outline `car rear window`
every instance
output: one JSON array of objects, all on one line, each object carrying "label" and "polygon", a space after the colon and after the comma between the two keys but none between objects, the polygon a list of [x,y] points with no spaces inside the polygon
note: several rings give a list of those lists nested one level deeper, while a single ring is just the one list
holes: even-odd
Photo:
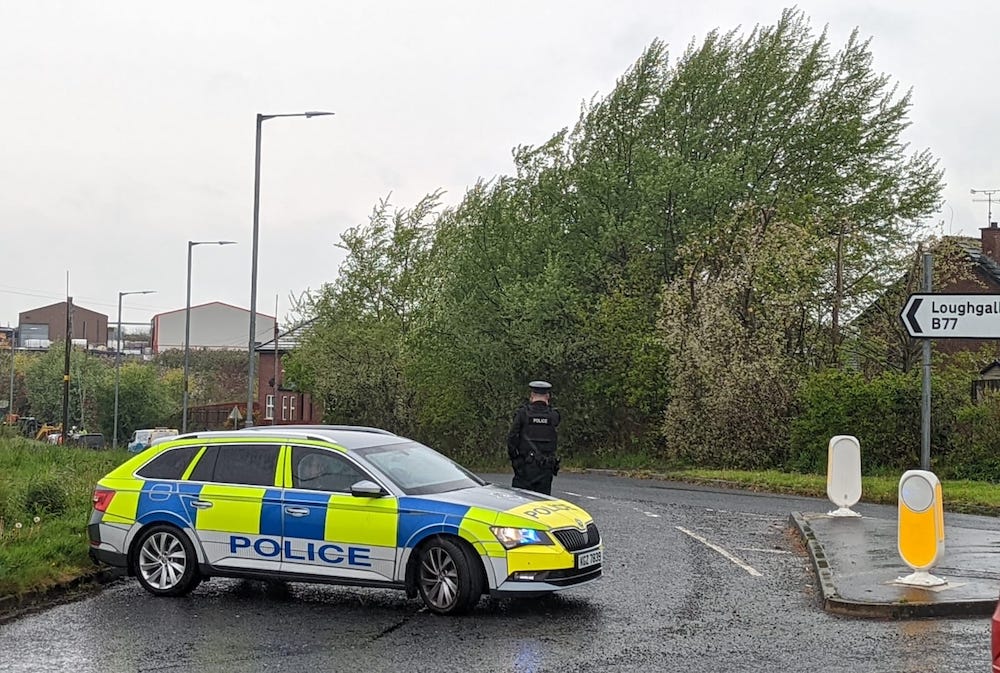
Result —
[{"label": "car rear window", "polygon": [[279,445],[224,445],[218,447],[218,455],[215,465],[212,481],[217,483],[264,486],[274,486],[279,452]]},{"label": "car rear window", "polygon": [[144,479],[156,479],[179,480],[200,448],[192,446],[173,449],[169,449],[158,455],[138,470],[136,474]]},{"label": "car rear window", "polygon": [[209,446],[195,465],[188,479],[190,481],[212,482],[218,451],[218,446]]}]

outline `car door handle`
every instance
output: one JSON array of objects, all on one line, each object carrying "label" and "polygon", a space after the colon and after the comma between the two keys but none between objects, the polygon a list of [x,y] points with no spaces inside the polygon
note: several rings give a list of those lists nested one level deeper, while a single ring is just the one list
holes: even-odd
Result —
[{"label": "car door handle", "polygon": [[288,515],[296,517],[300,517],[308,515],[311,511],[307,508],[301,507],[286,507],[285,511]]},{"label": "car door handle", "polygon": [[207,501],[199,500],[195,500],[191,502],[191,506],[197,509],[207,509],[212,507],[214,503]]}]

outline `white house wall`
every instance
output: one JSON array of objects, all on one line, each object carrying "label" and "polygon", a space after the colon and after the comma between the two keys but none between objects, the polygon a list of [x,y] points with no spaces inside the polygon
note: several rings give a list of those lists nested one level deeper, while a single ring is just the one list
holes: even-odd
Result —
[{"label": "white house wall", "polygon": [[[191,348],[225,349],[246,350],[248,346],[249,312],[239,308],[216,304],[191,308]],[[183,310],[159,315],[157,319],[156,350],[184,349],[185,312]],[[255,328],[258,342],[264,342],[273,338],[275,319],[258,313]]]}]

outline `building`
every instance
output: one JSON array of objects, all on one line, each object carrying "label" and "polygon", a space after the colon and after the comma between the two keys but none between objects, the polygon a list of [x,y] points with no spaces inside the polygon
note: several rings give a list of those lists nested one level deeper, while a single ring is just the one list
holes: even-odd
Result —
[{"label": "building", "polygon": [[263,412],[259,419],[260,425],[302,424],[321,423],[323,418],[322,408],[313,401],[310,394],[300,391],[293,384],[285,382],[285,373],[282,363],[282,358],[298,346],[304,329],[313,321],[309,321],[258,345],[258,377],[256,406]]},{"label": "building", "polygon": [[[28,310],[19,314],[18,329],[18,347],[46,347],[52,342],[66,340],[67,302],[62,302]],[[85,341],[88,348],[107,346],[108,324],[108,316],[74,304],[72,308],[72,339]]]},{"label": "building", "polygon": [[[228,350],[248,350],[250,311],[217,301],[191,307],[190,326],[190,348],[195,349]],[[151,323],[151,337],[153,354],[168,350],[184,348],[185,324],[185,307],[153,316]],[[255,329],[258,342],[272,338],[276,321],[273,316],[257,313]]]},{"label": "building", "polygon": [[[880,371],[886,368],[908,371],[921,363],[921,340],[910,338],[899,316],[910,294],[922,292],[921,250],[917,253],[909,270],[870,305],[852,322],[854,359],[858,367],[866,371]],[[1000,294],[1000,229],[994,224],[981,230],[981,238],[946,236],[927,247],[933,258],[932,292],[944,294]],[[961,352],[973,352],[982,355],[984,366],[1000,356],[1000,340],[948,339],[932,339],[934,352],[951,355]]]}]

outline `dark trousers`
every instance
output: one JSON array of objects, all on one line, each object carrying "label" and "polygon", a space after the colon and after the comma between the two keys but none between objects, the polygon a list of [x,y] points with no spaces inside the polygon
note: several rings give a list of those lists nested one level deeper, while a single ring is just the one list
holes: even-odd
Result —
[{"label": "dark trousers", "polygon": [[553,477],[552,472],[538,473],[534,474],[527,478],[527,476],[515,472],[511,487],[528,490],[547,495],[551,495],[551,488]]}]

